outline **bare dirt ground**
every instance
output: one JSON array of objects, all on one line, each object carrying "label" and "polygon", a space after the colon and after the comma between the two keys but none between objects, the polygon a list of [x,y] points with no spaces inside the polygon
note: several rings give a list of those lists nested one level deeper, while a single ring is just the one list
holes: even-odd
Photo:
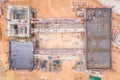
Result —
[{"label": "bare dirt ground", "polygon": [[[64,33],[66,34],[60,33],[50,33],[48,34],[40,34],[40,37],[39,38],[43,40],[41,41],[40,42],[40,48],[51,49],[83,49],[84,47],[84,42],[81,38],[81,34],[79,33],[73,33],[75,34],[71,33]],[[54,45],[53,43],[54,41]]]},{"label": "bare dirt ground", "polygon": [[[27,71],[12,71],[8,70],[8,53],[7,55],[8,49],[8,43],[7,41],[8,37],[6,35],[6,20],[5,14],[6,16],[6,11],[5,7],[9,4],[14,5],[29,5],[36,10],[37,14],[36,16],[39,18],[58,17],[60,18],[65,17],[63,18],[70,17],[75,17],[75,12],[73,12],[71,8],[72,6],[72,1],[82,1],[88,3],[90,7],[103,7],[95,0],[9,0],[9,2],[4,5],[3,6],[3,14],[0,19],[0,29],[2,33],[1,36],[2,37],[0,41],[0,59],[4,65],[5,71],[4,73],[0,74],[1,77],[2,75],[2,80],[40,80],[40,76],[46,76],[47,78],[47,80],[74,80],[76,76],[77,77],[81,76],[82,78],[82,80],[89,80],[89,75],[83,72],[79,73],[73,70],[72,68],[74,64],[74,61],[64,61],[62,67],[62,71],[58,73],[52,73],[48,72],[46,73],[39,71],[35,70],[31,72]],[[112,70],[106,70],[104,71],[103,80],[120,80],[120,49],[114,44],[112,44]],[[113,26],[119,23],[120,23],[120,16],[113,14],[113,22],[112,24]]]}]

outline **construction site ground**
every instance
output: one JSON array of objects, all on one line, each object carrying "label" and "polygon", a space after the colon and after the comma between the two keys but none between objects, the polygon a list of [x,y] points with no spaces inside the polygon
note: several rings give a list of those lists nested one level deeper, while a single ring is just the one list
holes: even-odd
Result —
[{"label": "construction site ground", "polygon": [[[79,77],[83,78],[80,80],[89,80],[89,76],[87,73],[83,72],[78,72],[73,69],[72,69],[74,65],[75,61],[74,60],[68,61],[63,61],[62,65],[62,69],[59,73],[47,72],[43,72],[36,70],[31,71],[19,70],[17,71],[9,70],[8,57],[8,52],[9,46],[8,39],[6,31],[6,6],[9,5],[28,5],[35,9],[37,13],[36,12],[36,17],[39,18],[67,18],[76,17],[76,15],[74,11],[72,9],[72,2],[75,1],[84,2],[90,5],[88,6],[91,7],[104,7],[97,2],[97,0],[9,0],[9,2],[8,2],[2,6],[3,8],[3,15],[1,15],[0,20],[0,55],[0,60],[4,66],[4,72],[2,73],[0,73],[0,78],[2,78],[2,80],[40,80],[41,75],[42,76],[44,76],[48,79],[46,80],[75,80],[75,78]],[[120,48],[118,48],[118,46],[113,43],[112,44],[112,69],[108,70],[104,70],[104,74],[103,75],[102,80],[120,80]],[[112,26],[116,25],[116,24],[120,23],[120,16],[116,15],[113,12]],[[111,28],[114,29],[114,28],[115,27]]]},{"label": "construction site ground", "polygon": [[[81,34],[79,33],[73,33],[75,34],[71,33],[50,33],[48,34],[40,34],[40,37],[38,38],[42,39],[39,44],[40,44],[40,48],[51,49],[75,49],[73,48],[77,49],[75,48],[79,49],[83,49],[84,47],[84,42],[81,38],[80,40],[81,36]],[[50,45],[52,46],[49,46]]]}]

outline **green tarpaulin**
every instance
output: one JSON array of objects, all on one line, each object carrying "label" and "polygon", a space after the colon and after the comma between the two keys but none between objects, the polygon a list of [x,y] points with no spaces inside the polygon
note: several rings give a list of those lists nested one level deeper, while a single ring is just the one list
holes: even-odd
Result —
[{"label": "green tarpaulin", "polygon": [[100,80],[102,79],[98,77],[90,76],[90,80]]}]

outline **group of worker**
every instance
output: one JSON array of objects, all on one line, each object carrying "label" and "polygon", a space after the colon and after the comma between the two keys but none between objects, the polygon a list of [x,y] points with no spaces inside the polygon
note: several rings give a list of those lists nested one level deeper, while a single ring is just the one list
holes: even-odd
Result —
[{"label": "group of worker", "polygon": [[58,71],[62,70],[62,64],[61,60],[40,60],[38,59],[33,61],[35,61],[35,69],[36,67],[39,71],[40,69],[44,72],[48,71],[51,72],[60,72]]},{"label": "group of worker", "polygon": [[61,61],[59,60],[55,60],[49,63],[49,71],[52,72],[57,72],[61,70],[62,69],[61,66]]}]

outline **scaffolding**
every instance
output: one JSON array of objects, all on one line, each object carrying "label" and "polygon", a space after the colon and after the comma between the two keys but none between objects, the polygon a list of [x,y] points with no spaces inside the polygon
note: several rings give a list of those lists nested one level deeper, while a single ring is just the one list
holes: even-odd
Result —
[{"label": "scaffolding", "polygon": [[18,6],[14,5],[13,7],[13,5],[9,5],[7,8],[7,30],[8,36],[21,37],[29,37],[30,35],[30,18],[32,17],[31,14],[31,10],[29,6]]},{"label": "scaffolding", "polygon": [[87,44],[86,42],[87,46],[86,44],[87,48],[86,52],[87,54],[87,68],[93,69],[94,68],[99,69],[103,68],[101,69],[105,68],[103,69],[107,68],[111,68],[111,38],[112,40],[111,33],[111,9],[109,8],[88,8],[87,11],[87,19],[88,19],[86,23],[87,23],[87,30],[86,28],[87,32],[86,30],[87,34],[87,40],[86,38]]}]

